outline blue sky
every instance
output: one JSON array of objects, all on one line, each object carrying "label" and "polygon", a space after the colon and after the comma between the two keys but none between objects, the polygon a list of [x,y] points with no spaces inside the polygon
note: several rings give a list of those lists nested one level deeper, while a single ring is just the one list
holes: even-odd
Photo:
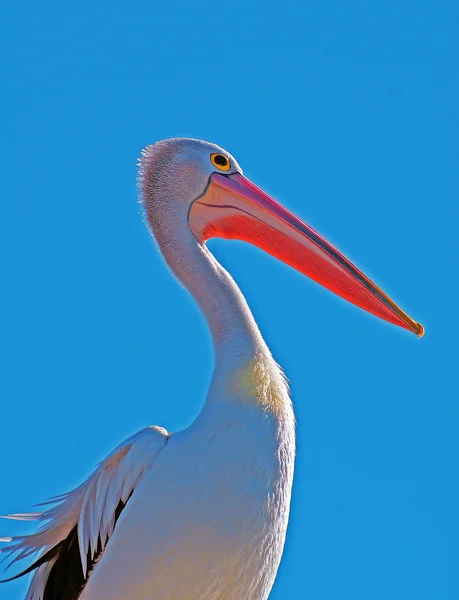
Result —
[{"label": "blue sky", "polygon": [[[196,136],[221,144],[235,155],[247,175],[333,241],[427,329],[423,340],[352,307],[255,248],[236,242],[214,241],[209,245],[240,285],[273,352],[291,380],[298,425],[298,450],[291,519],[285,552],[271,600],[293,597],[314,600],[447,600],[458,597],[458,449],[457,320],[458,8],[451,2],[386,1],[237,3],[149,2],[119,4],[83,1],[72,7],[62,3],[17,2],[2,6],[0,40],[4,89],[1,96],[2,212],[0,241],[2,271],[0,358],[1,362],[0,514],[30,509],[33,504],[76,486],[118,442],[150,423],[172,430],[188,425],[203,403],[212,368],[211,342],[203,320],[191,298],[171,279],[141,221],[136,200],[136,158],[144,145],[171,136]],[[23,598],[24,580],[0,588],[1,600]],[[28,527],[2,522],[0,534],[27,532]]]}]

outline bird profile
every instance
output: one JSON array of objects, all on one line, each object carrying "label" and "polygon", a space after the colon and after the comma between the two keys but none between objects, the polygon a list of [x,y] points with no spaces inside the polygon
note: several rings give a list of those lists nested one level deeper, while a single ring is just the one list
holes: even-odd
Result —
[{"label": "bird profile", "polygon": [[212,336],[215,355],[213,375],[203,409],[189,428],[171,434],[158,426],[147,427],[120,444],[78,488],[48,501],[43,512],[8,515],[10,519],[37,521],[38,529],[30,535],[0,539],[6,546],[1,551],[13,564],[38,554],[38,559],[11,580],[33,572],[26,600],[267,600],[283,553],[289,515],[295,456],[295,418],[286,378],[266,344],[243,295],[234,280],[208,249],[206,243],[212,237],[247,241],[319,283],[337,295],[384,320],[422,336],[424,330],[329,241],[246,178],[234,157],[216,144],[194,139],[174,138],[145,147],[139,160],[138,186],[146,222],[171,272],[194,298],[205,317]]}]

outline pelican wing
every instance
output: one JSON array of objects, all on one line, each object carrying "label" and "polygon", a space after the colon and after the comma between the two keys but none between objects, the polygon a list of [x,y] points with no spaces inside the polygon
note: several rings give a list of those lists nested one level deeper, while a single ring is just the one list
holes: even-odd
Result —
[{"label": "pelican wing", "polygon": [[[70,492],[54,498],[43,504],[52,506],[40,513],[12,514],[4,518],[19,520],[35,520],[43,524],[35,534],[10,538],[0,538],[1,542],[10,544],[0,552],[13,557],[8,566],[39,552],[39,558],[23,572],[10,579],[14,579],[35,570],[26,600],[45,600],[58,597],[63,600],[77,598],[87,579],[91,570],[105,548],[112,533],[118,518],[144,473],[151,468],[156,458],[167,443],[169,436],[164,429],[153,426],[141,431],[121,444],[106,458],[82,485]],[[56,587],[63,590],[56,595]]]}]

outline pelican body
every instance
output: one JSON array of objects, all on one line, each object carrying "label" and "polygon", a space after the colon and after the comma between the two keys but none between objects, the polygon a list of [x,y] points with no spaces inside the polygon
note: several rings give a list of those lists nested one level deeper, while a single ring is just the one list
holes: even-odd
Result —
[{"label": "pelican body", "polygon": [[267,600],[282,556],[288,521],[295,458],[295,419],[286,381],[264,341],[245,300],[233,279],[208,250],[205,241],[212,237],[235,238],[251,242],[355,304],[388,321],[422,335],[422,326],[414,321],[327,240],[245,178],[235,158],[218,146],[198,140],[180,138],[161,141],[144,149],[139,164],[139,189],[149,227],[170,270],[194,297],[205,316],[213,338],[215,366],[204,408],[190,428],[172,434],[157,426],[144,429],[118,446],[80,487],[51,501],[46,511],[8,517],[41,522],[36,534],[2,540],[14,562],[38,552],[40,557],[23,573],[34,572],[26,600]]}]

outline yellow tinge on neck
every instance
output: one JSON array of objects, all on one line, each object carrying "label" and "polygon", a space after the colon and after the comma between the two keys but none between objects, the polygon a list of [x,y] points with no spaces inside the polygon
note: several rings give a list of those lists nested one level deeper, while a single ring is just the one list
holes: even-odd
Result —
[{"label": "yellow tinge on neck", "polygon": [[290,406],[290,400],[288,392],[288,386],[284,376],[281,370],[272,357],[267,357],[263,355],[258,355],[252,359],[243,366],[235,371],[228,383],[228,390],[231,395],[236,396],[243,402],[255,403],[265,410],[276,414],[284,411],[286,406]]}]

